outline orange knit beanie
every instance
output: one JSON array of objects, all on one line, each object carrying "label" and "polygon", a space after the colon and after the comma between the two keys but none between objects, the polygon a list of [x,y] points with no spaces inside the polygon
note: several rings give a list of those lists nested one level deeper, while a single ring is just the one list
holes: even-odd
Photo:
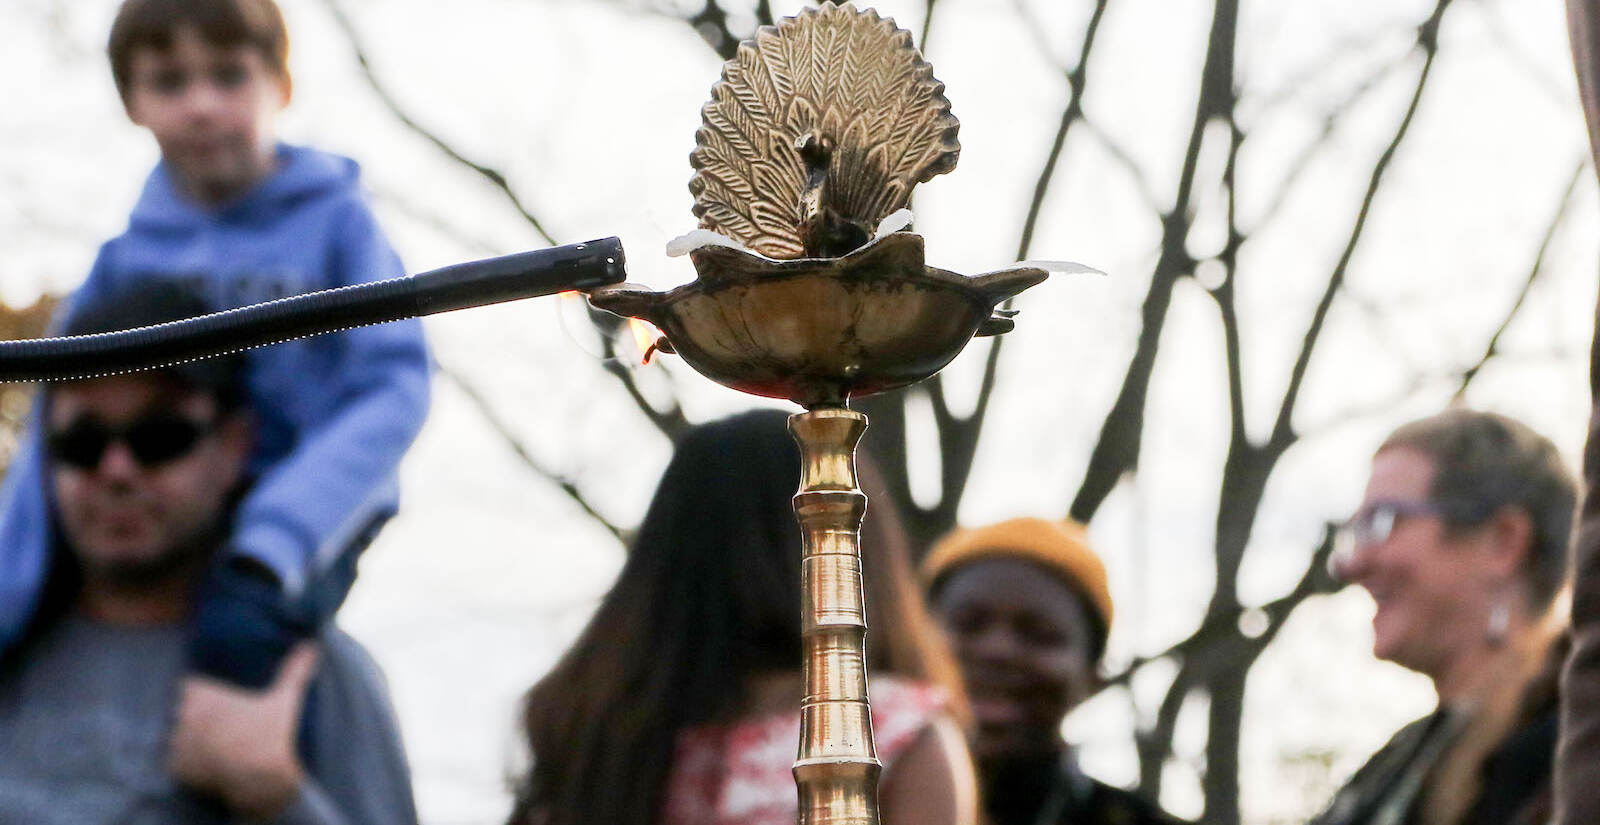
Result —
[{"label": "orange knit beanie", "polygon": [[984,527],[956,529],[935,543],[921,563],[921,574],[926,585],[931,586],[946,573],[965,564],[992,558],[1017,558],[1036,563],[1055,573],[1089,602],[1107,629],[1112,625],[1113,609],[1105,567],[1088,543],[1085,527],[1075,521],[1053,521],[1037,518],[1017,518]]}]

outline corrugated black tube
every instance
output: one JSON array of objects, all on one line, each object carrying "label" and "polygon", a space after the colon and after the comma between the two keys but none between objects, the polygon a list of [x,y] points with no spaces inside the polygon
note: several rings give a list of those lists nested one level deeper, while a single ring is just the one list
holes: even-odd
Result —
[{"label": "corrugated black tube", "polygon": [[160,367],[355,327],[572,290],[586,290],[623,281],[626,273],[620,240],[608,238],[454,265],[393,280],[360,284],[282,299],[170,323],[124,331],[81,336],[0,342],[0,382],[70,380]]}]

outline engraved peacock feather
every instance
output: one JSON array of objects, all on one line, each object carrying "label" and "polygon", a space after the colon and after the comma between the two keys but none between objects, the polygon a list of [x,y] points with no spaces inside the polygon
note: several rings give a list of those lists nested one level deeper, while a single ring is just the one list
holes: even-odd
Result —
[{"label": "engraved peacock feather", "polygon": [[772,259],[840,257],[868,242],[881,219],[908,205],[913,186],[954,168],[959,154],[958,124],[940,83],[914,47],[911,34],[875,13],[828,2],[758,31],[727,64],[704,109],[691,162],[696,171],[689,185],[702,228],[723,234]]}]

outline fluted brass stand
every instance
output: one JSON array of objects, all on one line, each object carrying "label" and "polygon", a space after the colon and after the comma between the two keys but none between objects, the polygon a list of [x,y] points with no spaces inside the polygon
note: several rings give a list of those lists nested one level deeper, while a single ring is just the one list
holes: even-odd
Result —
[{"label": "fluted brass stand", "polygon": [[868,700],[865,658],[866,629],[859,533],[867,502],[857,483],[853,453],[868,423],[865,415],[842,407],[823,407],[790,416],[789,427],[802,452],[802,478],[793,503],[802,534],[802,621],[804,696],[802,703],[800,747],[793,770],[798,790],[800,825],[878,825],[877,783],[881,767],[876,755]]}]

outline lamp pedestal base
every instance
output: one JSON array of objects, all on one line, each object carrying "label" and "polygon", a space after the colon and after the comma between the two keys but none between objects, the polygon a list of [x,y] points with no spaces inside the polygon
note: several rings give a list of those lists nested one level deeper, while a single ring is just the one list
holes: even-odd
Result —
[{"label": "lamp pedestal base", "polygon": [[794,507],[802,535],[802,625],[804,693],[798,756],[792,769],[798,785],[800,825],[878,825],[877,785],[882,766],[876,756],[868,698],[865,653],[866,628],[860,548],[860,529],[867,502],[855,475],[855,450],[868,424],[865,414],[830,405],[790,416],[789,427],[801,451],[802,476]]}]

